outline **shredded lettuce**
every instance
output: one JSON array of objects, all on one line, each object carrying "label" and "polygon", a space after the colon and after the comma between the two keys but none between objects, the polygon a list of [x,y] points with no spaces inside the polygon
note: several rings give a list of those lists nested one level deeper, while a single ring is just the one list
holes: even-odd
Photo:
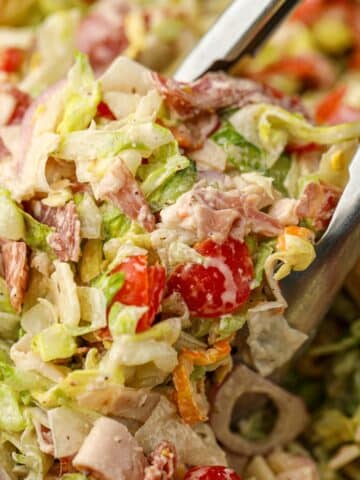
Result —
[{"label": "shredded lettuce", "polygon": [[275,241],[265,241],[260,244],[256,250],[253,256],[255,261],[254,266],[254,279],[252,283],[252,288],[256,288],[261,285],[263,279],[265,267],[265,263],[268,257],[273,253],[275,246]]},{"label": "shredded lettuce", "polygon": [[196,180],[197,175],[195,162],[190,161],[189,166],[173,174],[166,182],[150,194],[147,200],[152,210],[155,212],[159,211],[163,208],[174,203],[179,196],[191,189]]},{"label": "shredded lettuce", "polygon": [[263,156],[261,150],[256,146],[246,140],[229,122],[225,122],[212,136],[212,139],[223,148],[227,155],[227,160],[230,165],[234,167],[242,173],[257,171],[262,171],[264,167]]},{"label": "shredded lettuce", "polygon": [[80,319],[80,306],[77,294],[77,286],[74,280],[74,276],[70,266],[68,263],[56,261],[55,263],[55,271],[50,278],[55,282],[56,290],[56,300],[57,306],[60,316],[60,321],[64,324],[74,326],[78,326]]},{"label": "shredded lettuce", "polygon": [[3,278],[0,277],[0,312],[11,314],[15,314],[15,311],[11,304],[10,300],[9,291],[6,282]]},{"label": "shredded lettuce", "polygon": [[0,383],[0,428],[5,431],[12,432],[17,432],[22,431],[25,427],[26,423],[21,411],[16,394],[9,386],[4,383]]},{"label": "shredded lettuce", "polygon": [[43,330],[34,336],[32,340],[32,349],[37,353],[38,353],[43,361],[47,362],[60,359],[66,359],[74,355],[77,349],[77,344],[73,337],[69,332],[65,325],[59,324],[55,324]]},{"label": "shredded lettuce", "polygon": [[36,35],[36,49],[31,60],[31,68],[20,85],[23,90],[35,96],[42,92],[48,87],[54,84],[65,76],[72,63],[75,49],[75,32],[80,20],[80,13],[76,8],[71,10],[55,12],[47,17],[37,30]]},{"label": "shredded lettuce", "polygon": [[151,122],[136,124],[128,124],[119,129],[114,131],[104,130],[95,130],[89,129],[65,134],[61,144],[57,153],[60,158],[77,162],[91,161],[95,158],[98,159],[113,158],[122,151],[133,149],[138,150],[143,156],[147,158],[158,148],[169,143],[174,141],[171,132],[167,129],[161,126]]},{"label": "shredded lettuce", "polygon": [[312,262],[315,258],[316,255],[314,247],[310,241],[297,236],[284,233],[285,241],[285,250],[276,252],[269,256],[267,262],[271,263],[277,260],[283,262],[279,269],[275,272],[274,277],[275,280],[281,280],[291,272],[291,270],[300,271],[305,270]]},{"label": "shredded lettuce", "polygon": [[65,89],[66,94],[64,112],[62,120],[57,128],[57,132],[63,135],[76,130],[83,130],[88,126],[95,115],[97,110],[97,106],[101,99],[100,87],[99,82],[95,80],[94,75],[86,55],[82,53],[77,53],[75,65],[70,70],[67,77],[67,83]]},{"label": "shredded lettuce", "polygon": [[[189,159],[179,153],[176,145],[174,143],[158,149],[148,163],[140,166],[138,172],[140,179],[142,179],[141,188],[147,198],[161,188],[166,188],[167,194],[168,196],[173,197],[175,192],[170,193],[171,186],[164,187],[165,183],[174,178],[177,173],[189,167],[190,163]],[[177,179],[174,184],[174,188],[179,185],[179,181]],[[184,188],[188,188],[186,184]]]},{"label": "shredded lettuce", "polygon": [[24,238],[25,232],[25,228],[24,219],[21,213],[17,207],[15,203],[11,198],[9,193],[5,190],[1,189],[0,192],[0,236],[7,239],[12,240],[19,240]]},{"label": "shredded lettuce", "polygon": [[216,329],[216,340],[218,341],[223,340],[229,337],[233,334],[242,328],[246,322],[247,316],[239,314],[233,315],[225,315],[220,317],[219,322]]},{"label": "shredded lettuce", "polygon": [[230,118],[230,122],[236,130],[244,135],[247,139],[266,152],[266,167],[271,168],[277,160],[287,144],[291,140],[310,143],[313,142],[320,145],[331,145],[359,138],[360,134],[360,122],[356,122],[331,126],[314,126],[304,119],[301,115],[290,113],[280,107],[274,105],[258,104],[242,108]]},{"label": "shredded lettuce", "polygon": [[115,302],[110,309],[108,323],[109,321],[109,328],[113,338],[117,337],[123,334],[135,334],[136,330],[137,324],[140,319],[147,311],[149,307],[141,307],[124,305],[119,302]]},{"label": "shredded lettuce", "polygon": [[205,257],[200,254],[194,249],[185,243],[180,241],[175,241],[170,244],[168,251],[168,262],[170,266],[175,266],[179,264],[193,263],[202,264],[205,262]]},{"label": "shredded lettuce", "polygon": [[81,229],[81,237],[88,239],[99,239],[101,235],[102,215],[93,198],[90,194],[86,193],[80,196],[75,199],[76,203],[77,211],[80,219]]},{"label": "shredded lettuce", "polygon": [[112,238],[120,237],[127,233],[130,228],[131,224],[131,220],[119,209],[110,203],[104,202],[100,209],[102,216],[102,235],[105,240],[108,240]]},{"label": "shredded lettuce", "polygon": [[81,281],[86,284],[90,282],[100,274],[103,256],[103,245],[101,240],[90,239],[85,242],[82,252],[82,255],[80,261],[80,273]]},{"label": "shredded lettuce", "polygon": [[125,276],[124,272],[117,272],[113,273],[109,272],[103,274],[98,277],[92,282],[92,286],[96,287],[102,291],[105,297],[107,305],[111,304],[112,301],[117,292],[121,289],[123,285],[125,280]]}]

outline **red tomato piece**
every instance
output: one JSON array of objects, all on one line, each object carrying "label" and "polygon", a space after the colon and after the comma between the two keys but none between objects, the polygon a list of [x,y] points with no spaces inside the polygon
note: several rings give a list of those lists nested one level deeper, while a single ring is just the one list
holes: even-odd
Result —
[{"label": "red tomato piece", "polygon": [[110,109],[107,104],[101,101],[98,105],[97,110],[97,114],[101,117],[106,118],[110,120],[115,120],[116,118]]},{"label": "red tomato piece", "polygon": [[133,256],[127,258],[113,270],[116,272],[125,272],[125,281],[119,292],[115,295],[114,300],[122,303],[128,305],[141,306],[148,305],[148,286],[147,257],[145,255]]},{"label": "red tomato piece", "polygon": [[336,113],[341,107],[343,99],[346,93],[346,86],[343,85],[338,87],[328,94],[318,105],[316,109],[315,116],[317,122],[322,123],[327,123]]},{"label": "red tomato piece", "polygon": [[17,72],[20,68],[22,64],[24,56],[24,52],[20,49],[15,47],[9,47],[0,52],[0,70],[8,73],[12,73]]},{"label": "red tomato piece", "polygon": [[315,22],[319,17],[322,13],[323,9],[326,8],[326,1],[322,0],[306,0],[301,2],[300,6],[296,8],[294,12],[290,18],[294,20],[300,21],[307,24],[311,24]]},{"label": "red tomato piece", "polygon": [[148,267],[148,304],[149,309],[147,313],[139,320],[137,327],[137,332],[143,331],[149,328],[152,324],[156,314],[158,312],[162,297],[165,287],[165,282],[166,278],[165,269],[159,265],[156,265]]},{"label": "red tomato piece", "polygon": [[148,311],[142,316],[137,325],[137,332],[143,331],[149,328],[153,322],[160,305],[162,296],[165,286],[165,270],[161,265],[156,265],[148,267],[147,258],[144,254],[139,256],[133,256],[129,257],[114,269],[114,272],[125,272],[125,280],[123,286],[115,296],[113,302],[117,301],[126,305],[143,306],[148,306]]},{"label": "red tomato piece", "polygon": [[185,475],[184,480],[242,480],[235,471],[229,468],[221,466],[202,466],[200,467],[195,467],[189,470]]},{"label": "red tomato piece", "polygon": [[222,244],[217,244],[211,240],[207,240],[199,244],[195,249],[202,255],[208,257],[204,265],[196,264],[178,265],[168,281],[168,293],[176,291],[181,294],[193,315],[207,317],[216,317],[233,311],[246,302],[250,294],[250,283],[253,277],[253,264],[246,244],[230,237]]}]

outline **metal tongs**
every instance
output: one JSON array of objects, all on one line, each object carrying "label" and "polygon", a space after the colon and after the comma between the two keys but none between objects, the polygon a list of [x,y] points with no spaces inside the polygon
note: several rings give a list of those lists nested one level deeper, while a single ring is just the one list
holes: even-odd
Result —
[{"label": "metal tongs", "polygon": [[[355,264],[360,255],[360,148],[351,162],[349,181],[337,206],[335,213],[327,230],[316,246],[317,256],[310,268],[303,272],[293,273],[281,282],[281,290],[288,304],[286,318],[292,326],[309,335],[311,340],[346,277]],[[232,66],[242,55],[254,52],[281,21],[288,15],[298,2],[297,0],[235,0],[183,62],[175,74],[175,78],[180,81],[192,81],[208,71],[225,70]],[[254,444],[231,432],[229,425],[235,404],[239,397],[249,393],[262,393],[271,397],[276,404],[288,405],[287,415],[278,420],[268,440],[257,445],[257,453],[264,453],[273,447],[276,434],[280,435],[282,444],[285,444],[301,431],[302,426],[298,424],[299,431],[291,431],[290,423],[296,418],[301,408],[295,401],[291,409],[291,396],[277,386],[272,386],[270,381],[263,379],[243,365],[238,365],[220,389],[222,400],[222,412],[213,412],[212,424],[218,439],[231,453],[248,455]],[[271,377],[279,382],[284,372],[284,368]],[[242,398],[241,409],[248,410],[251,403]]]}]

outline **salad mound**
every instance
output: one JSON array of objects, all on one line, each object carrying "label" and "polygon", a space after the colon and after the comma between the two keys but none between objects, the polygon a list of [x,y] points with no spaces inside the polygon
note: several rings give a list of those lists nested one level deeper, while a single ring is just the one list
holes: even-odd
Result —
[{"label": "salad mound", "polygon": [[[317,480],[316,464],[302,452],[296,454],[283,450],[306,426],[308,417],[303,400],[265,379],[285,364],[308,337],[286,321],[286,304],[277,282],[293,271],[305,270],[315,258],[314,244],[326,228],[347,181],[348,168],[360,136],[360,122],[316,127],[300,102],[250,80],[233,78],[223,73],[211,73],[188,85],[162,76],[125,57],[120,57],[97,79],[86,56],[79,53],[65,80],[53,85],[19,114],[18,123],[9,121],[1,128],[0,215],[1,259],[0,334],[0,464],[4,478],[81,480],[85,478],[122,479],[239,479],[227,465],[264,455],[277,448],[284,479],[291,469]],[[233,394],[239,398],[246,383],[254,392],[270,396],[280,416],[276,425],[263,439],[234,435],[232,413],[226,399]],[[295,420],[289,430],[289,416]]]}]

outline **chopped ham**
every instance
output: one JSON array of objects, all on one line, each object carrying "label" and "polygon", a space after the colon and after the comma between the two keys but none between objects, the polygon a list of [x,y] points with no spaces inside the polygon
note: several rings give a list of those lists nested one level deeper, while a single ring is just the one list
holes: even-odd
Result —
[{"label": "chopped ham", "polygon": [[0,121],[0,125],[12,125],[20,123],[25,113],[31,102],[30,96],[20,90],[14,85],[6,83],[0,83],[0,98],[1,104]]},{"label": "chopped ham", "polygon": [[84,17],[79,26],[76,36],[76,45],[79,50],[87,54],[94,69],[100,71],[104,70],[128,45],[128,41],[125,30],[124,19],[128,9],[124,2],[117,0],[101,0],[90,14]]},{"label": "chopped ham", "polygon": [[278,104],[293,109],[304,112],[300,104],[290,100],[267,87],[248,79],[236,78],[231,77],[222,72],[209,73],[194,82],[189,84],[180,82],[163,76],[153,72],[153,80],[158,90],[165,98],[168,105],[176,114],[182,118],[192,118],[202,112],[210,112],[231,106],[245,107],[245,105],[264,102]]},{"label": "chopped ham", "polygon": [[180,197],[176,203],[164,209],[161,213],[162,224],[167,228],[173,228],[178,227],[195,232],[199,241],[209,238],[221,244],[230,234],[240,239],[252,231],[269,237],[278,236],[282,231],[282,226],[277,220],[255,207],[251,196],[249,199],[237,190],[221,191],[209,186],[204,188],[200,183],[191,190]]},{"label": "chopped ham", "polygon": [[117,159],[110,171],[106,174],[97,187],[96,193],[98,198],[109,201],[119,208],[132,219],[140,223],[148,231],[154,230],[155,221],[154,217],[138,184],[134,177],[125,164],[121,159]]},{"label": "chopped ham", "polygon": [[78,261],[80,254],[80,222],[74,202],[70,202],[62,207],[50,207],[44,204],[40,201],[33,201],[31,204],[32,213],[37,220],[55,229],[55,232],[49,235],[48,242],[61,261]]},{"label": "chopped ham", "polygon": [[174,479],[176,463],[176,450],[173,444],[167,441],[162,441],[156,448],[149,456],[148,459],[150,465],[145,468],[145,473],[144,480],[172,480]]},{"label": "chopped ham", "polygon": [[274,218],[284,226],[291,225],[297,225],[299,221],[299,218],[296,212],[297,206],[298,203],[296,199],[288,198],[281,198],[275,202],[272,206],[269,211],[269,215]]},{"label": "chopped ham", "polygon": [[179,144],[179,146],[187,150],[195,151],[201,148],[207,138],[215,131],[219,124],[219,119],[217,114],[212,112],[213,113],[202,113],[190,119],[170,128]]},{"label": "chopped ham", "polygon": [[27,289],[29,270],[27,255],[27,248],[25,242],[7,241],[1,247],[6,282],[10,292],[10,300],[12,305],[17,312],[21,312],[21,307],[23,303],[25,293]]},{"label": "chopped ham", "polygon": [[302,219],[306,218],[312,221],[316,230],[324,230],[328,225],[332,217],[341,194],[341,190],[334,186],[324,184],[320,183],[310,182],[306,186],[299,200],[295,211],[299,218]]},{"label": "chopped ham", "polygon": [[73,461],[73,466],[81,471],[89,472],[96,478],[103,480],[143,480],[146,460],[141,447],[123,424],[107,417],[100,417],[94,424],[92,429],[86,438],[79,451]]}]

